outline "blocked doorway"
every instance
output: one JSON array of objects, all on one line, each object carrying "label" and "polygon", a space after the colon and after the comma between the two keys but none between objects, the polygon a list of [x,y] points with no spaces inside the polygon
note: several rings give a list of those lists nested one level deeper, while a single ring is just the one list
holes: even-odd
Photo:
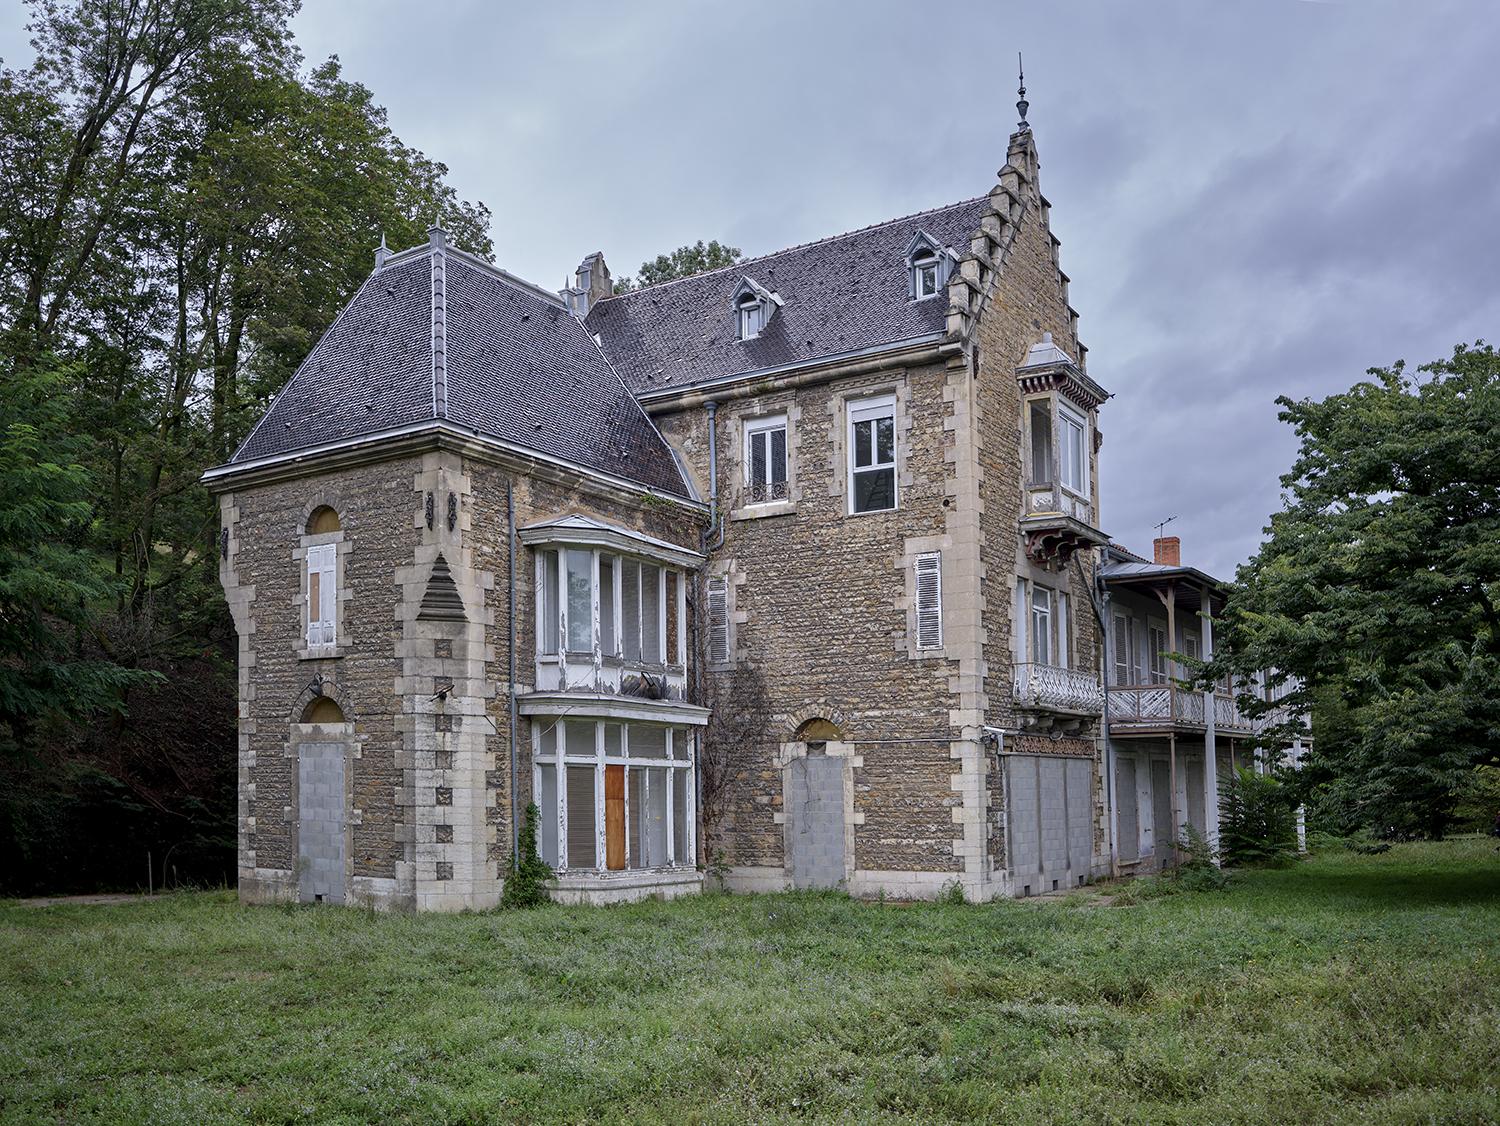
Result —
[{"label": "blocked doorway", "polygon": [[351,731],[338,704],[322,696],[309,705],[302,722],[292,728],[297,764],[298,899],[303,902],[344,903],[347,876],[348,784],[347,771],[348,743],[340,737]]},{"label": "blocked doorway", "polygon": [[1070,756],[1017,754],[1003,757],[1009,876],[1012,894],[1021,897],[1059,891],[1085,883],[1090,873],[1093,849],[1094,765],[1091,759]]}]

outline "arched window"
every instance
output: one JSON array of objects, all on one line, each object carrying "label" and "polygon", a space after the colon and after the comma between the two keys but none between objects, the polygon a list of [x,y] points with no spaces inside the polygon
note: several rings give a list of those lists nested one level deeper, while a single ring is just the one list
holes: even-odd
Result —
[{"label": "arched window", "polygon": [[346,722],[345,715],[336,701],[329,697],[320,695],[309,702],[301,715],[301,722],[305,724],[334,724]]},{"label": "arched window", "polygon": [[320,505],[310,513],[306,522],[304,543],[305,565],[304,587],[305,595],[305,635],[308,649],[331,650],[337,643],[338,574],[338,556],[341,525],[337,512],[327,505]]},{"label": "arched window", "polygon": [[338,515],[334,509],[325,504],[314,509],[307,520],[306,533],[310,535],[317,535],[341,531],[341,525]]},{"label": "arched window", "polygon": [[914,296],[918,299],[934,295],[938,287],[938,260],[936,254],[927,248],[913,256],[912,263]]},{"label": "arched window", "polygon": [[826,718],[818,717],[808,720],[799,726],[794,735],[794,741],[807,744],[810,751],[820,754],[827,742],[841,742],[844,736],[840,728]]}]

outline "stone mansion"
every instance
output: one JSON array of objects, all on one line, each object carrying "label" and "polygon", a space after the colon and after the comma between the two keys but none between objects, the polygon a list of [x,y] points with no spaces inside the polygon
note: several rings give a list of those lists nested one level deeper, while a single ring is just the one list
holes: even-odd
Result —
[{"label": "stone mansion", "polygon": [[817,886],[921,898],[956,884],[969,899],[1037,894],[1162,861],[1182,824],[1216,828],[1215,780],[1250,730],[1215,694],[1182,688],[1166,653],[1209,650],[1216,581],[1179,564],[1165,542],[1152,562],[1112,547],[1100,527],[1097,461],[1106,391],[1089,375],[1024,112],[996,181],[975,198],[618,296],[601,254],[584,258],[572,287],[553,293],[450,246],[442,229],[416,248],[386,253],[232,459],[205,476],[221,503],[220,573],[239,636],[239,891],[245,901],[336,901],[407,910],[482,908],[497,903],[527,803],[540,808],[539,844],[562,901],[597,902],[699,890],[711,865],[741,890]]}]

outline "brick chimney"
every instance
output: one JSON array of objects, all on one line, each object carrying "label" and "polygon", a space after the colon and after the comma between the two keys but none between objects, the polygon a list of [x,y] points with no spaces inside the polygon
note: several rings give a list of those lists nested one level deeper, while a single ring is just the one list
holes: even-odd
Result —
[{"label": "brick chimney", "polygon": [[1175,536],[1155,538],[1153,542],[1154,563],[1176,567],[1181,565],[1180,538]]}]

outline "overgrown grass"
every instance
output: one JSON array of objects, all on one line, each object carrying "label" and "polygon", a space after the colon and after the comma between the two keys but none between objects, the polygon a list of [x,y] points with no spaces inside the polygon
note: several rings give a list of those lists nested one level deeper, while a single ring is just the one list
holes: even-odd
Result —
[{"label": "overgrown grass", "polygon": [[0,1121],[207,1121],[810,1120],[818,1121],[1491,1122],[1500,1120],[1500,856],[1491,840],[1401,845],[1378,857],[1331,851],[1295,868],[1242,874],[1227,890],[1178,894],[1113,908],[1086,892],[1060,902],[906,906],[859,903],[834,894],[722,897],[604,909],[561,909],[456,917],[386,917],[330,908],[240,908],[230,894],[183,894],[120,907],[1,907]]}]

